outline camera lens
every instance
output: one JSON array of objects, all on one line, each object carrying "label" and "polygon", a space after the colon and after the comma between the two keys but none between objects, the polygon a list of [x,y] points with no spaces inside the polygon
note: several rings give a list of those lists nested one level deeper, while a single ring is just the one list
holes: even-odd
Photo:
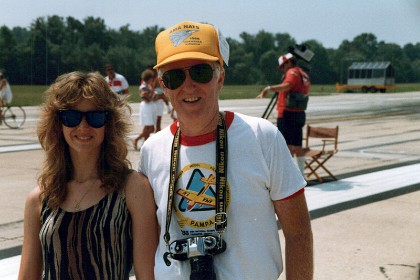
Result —
[{"label": "camera lens", "polygon": [[175,252],[177,253],[181,253],[183,250],[182,245],[178,244],[177,244],[175,248]]}]

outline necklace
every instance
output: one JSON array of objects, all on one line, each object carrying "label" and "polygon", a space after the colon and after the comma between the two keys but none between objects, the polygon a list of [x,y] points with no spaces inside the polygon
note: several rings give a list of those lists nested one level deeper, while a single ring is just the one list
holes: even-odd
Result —
[{"label": "necklace", "polygon": [[[74,210],[76,211],[80,211],[81,207],[80,209],[80,204],[88,193],[92,190],[92,186],[96,183],[96,179],[84,193],[82,197],[77,201],[76,199],[74,206]],[[78,182],[77,180],[76,182]],[[86,180],[85,182],[87,182]]]}]

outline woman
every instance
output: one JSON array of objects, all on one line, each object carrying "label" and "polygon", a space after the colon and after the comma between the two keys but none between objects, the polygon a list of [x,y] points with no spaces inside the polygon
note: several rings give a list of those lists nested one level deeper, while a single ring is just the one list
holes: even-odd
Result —
[{"label": "woman", "polygon": [[99,73],[89,73],[73,72],[59,77],[46,92],[47,98],[42,110],[37,132],[41,144],[45,152],[45,160],[38,179],[39,186],[29,194],[25,204],[24,225],[24,237],[19,279],[47,279],[128,279],[133,263],[136,279],[152,279],[157,238],[156,208],[149,183],[144,176],[130,169],[130,164],[126,157],[128,152],[125,140],[129,131],[128,107],[126,102],[113,93],[103,78]]}]

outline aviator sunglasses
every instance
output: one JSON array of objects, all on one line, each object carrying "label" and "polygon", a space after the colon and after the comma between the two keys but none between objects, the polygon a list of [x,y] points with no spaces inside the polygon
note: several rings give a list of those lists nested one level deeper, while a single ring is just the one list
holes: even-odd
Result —
[{"label": "aviator sunglasses", "polygon": [[104,126],[107,120],[108,112],[103,110],[82,112],[75,110],[59,110],[58,114],[60,120],[65,126],[70,127],[75,127],[79,125],[85,116],[86,121],[91,127],[95,128],[99,128]]},{"label": "aviator sunglasses", "polygon": [[163,73],[162,78],[163,83],[169,90],[174,90],[180,87],[184,82],[186,78],[185,72],[187,69],[192,80],[199,83],[205,84],[211,81],[213,77],[213,73],[214,69],[207,63],[202,64],[198,64],[190,67],[185,68],[175,69],[169,70]]}]

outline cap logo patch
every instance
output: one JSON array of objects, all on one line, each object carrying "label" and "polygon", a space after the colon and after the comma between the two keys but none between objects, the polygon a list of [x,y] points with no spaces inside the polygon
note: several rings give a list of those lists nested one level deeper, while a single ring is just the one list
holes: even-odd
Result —
[{"label": "cap logo patch", "polygon": [[174,47],[176,47],[189,37],[194,33],[200,31],[198,30],[184,30],[176,32],[175,32],[170,35],[169,37]]}]

